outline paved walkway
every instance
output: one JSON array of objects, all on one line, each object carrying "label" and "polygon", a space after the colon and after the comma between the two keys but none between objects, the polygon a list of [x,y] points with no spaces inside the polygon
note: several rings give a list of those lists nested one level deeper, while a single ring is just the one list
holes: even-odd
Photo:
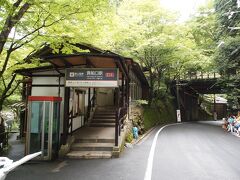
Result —
[{"label": "paved walkway", "polygon": [[[153,180],[157,179],[170,180],[190,180],[195,179],[204,180],[221,179],[235,180],[240,179],[240,158],[239,154],[240,144],[240,138],[233,136],[229,133],[225,132],[219,125],[215,123],[197,122],[199,123],[187,123],[166,127],[160,132],[156,142],[156,146],[154,154],[154,158],[152,164],[152,174],[151,178],[146,180]],[[50,180],[54,179],[61,180],[121,180],[144,180],[148,162],[149,154],[155,135],[161,127],[152,131],[148,136],[144,138],[142,142],[130,148],[125,149],[121,157],[117,159],[82,160],[73,160],[65,159],[52,162],[39,162],[35,163],[31,162],[21,166],[8,175],[7,180]]]},{"label": "paved walkway", "polygon": [[15,161],[21,159],[23,156],[24,158],[24,144],[21,140],[17,140],[18,133],[10,133],[9,136],[9,140],[8,140],[10,147],[8,151],[5,156],[6,156],[11,159]]},{"label": "paved walkway", "polygon": [[115,135],[115,128],[113,127],[83,127],[81,128],[74,133],[74,135],[80,138],[83,137],[86,139],[96,139],[100,138],[105,139],[114,139]]}]

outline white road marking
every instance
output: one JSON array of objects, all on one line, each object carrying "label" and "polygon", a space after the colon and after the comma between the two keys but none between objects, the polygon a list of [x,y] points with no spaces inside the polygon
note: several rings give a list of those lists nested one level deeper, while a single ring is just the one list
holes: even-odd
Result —
[{"label": "white road marking", "polygon": [[166,125],[160,128],[155,135],[150,151],[147,164],[147,168],[146,168],[144,180],[151,180],[152,173],[152,169],[154,156],[156,144],[159,133],[166,127],[177,125],[181,124],[183,123],[174,123],[176,124],[172,124]]}]

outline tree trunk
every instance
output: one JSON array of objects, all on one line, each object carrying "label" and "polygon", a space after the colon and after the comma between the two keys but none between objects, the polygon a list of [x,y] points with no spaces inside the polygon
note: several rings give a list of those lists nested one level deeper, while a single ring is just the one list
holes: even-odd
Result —
[{"label": "tree trunk", "polygon": [[149,72],[150,76],[149,75],[150,81],[150,91],[148,101],[148,105],[151,106],[153,97],[154,83],[154,79],[153,74],[150,68]]},{"label": "tree trunk", "polygon": [[[22,5],[18,11],[18,12],[15,13],[15,15],[9,14],[5,21],[4,25],[1,32],[0,33],[0,54],[2,53],[3,49],[4,46],[13,27],[18,23],[25,13],[29,8],[30,7],[30,3],[27,3],[26,1],[26,3]],[[16,10],[22,1],[19,1],[13,5]]]},{"label": "tree trunk", "polygon": [[11,95],[12,95],[15,90],[16,90],[20,83],[19,81],[13,89],[12,86],[16,78],[16,74],[13,74],[13,75],[10,81],[3,91],[2,92],[0,96],[0,112],[3,108],[3,104],[6,99]]}]

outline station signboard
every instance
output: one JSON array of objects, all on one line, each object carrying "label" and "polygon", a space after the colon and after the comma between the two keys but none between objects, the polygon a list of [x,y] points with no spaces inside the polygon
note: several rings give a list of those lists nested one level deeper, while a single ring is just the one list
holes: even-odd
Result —
[{"label": "station signboard", "polygon": [[68,68],[67,70],[66,68],[65,79],[65,86],[68,87],[118,87],[118,79],[119,81],[118,73],[118,69],[116,68]]}]

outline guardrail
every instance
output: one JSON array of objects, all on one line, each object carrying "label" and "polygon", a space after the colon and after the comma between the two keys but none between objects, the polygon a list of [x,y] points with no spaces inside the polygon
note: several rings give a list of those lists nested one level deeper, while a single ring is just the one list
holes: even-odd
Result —
[{"label": "guardrail", "polygon": [[[222,76],[217,72],[186,72],[188,73],[181,74],[177,77],[179,77],[179,80],[187,80],[202,79],[214,79],[219,78]],[[172,79],[174,79],[174,76],[173,78],[169,77]],[[175,78],[176,80],[176,77]]]}]

